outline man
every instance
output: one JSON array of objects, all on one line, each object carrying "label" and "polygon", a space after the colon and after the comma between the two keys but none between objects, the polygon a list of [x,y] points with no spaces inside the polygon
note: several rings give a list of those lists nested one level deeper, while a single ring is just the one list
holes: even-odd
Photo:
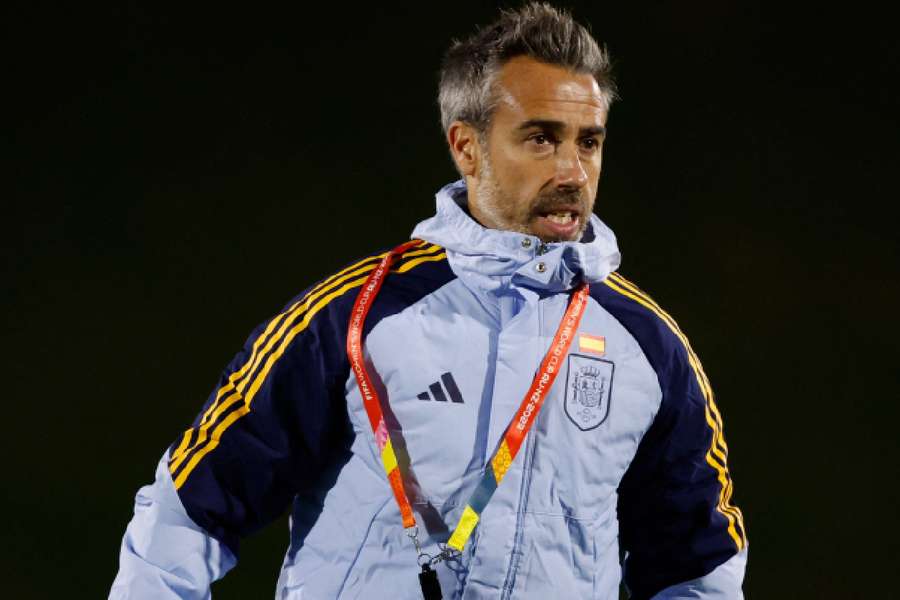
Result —
[{"label": "man", "polygon": [[617,598],[622,577],[633,598],[739,598],[747,550],[741,512],[732,504],[721,418],[703,369],[678,326],[651,298],[614,271],[620,259],[613,233],[593,214],[608,110],[614,95],[608,58],[583,27],[548,5],[531,4],[509,13],[448,50],[439,87],[442,121],[453,160],[463,178],[437,193],[437,214],[415,227],[412,241],[393,252],[365,258],[311,288],[251,335],[190,429],[165,452],[154,484],[141,489],[122,545],[121,564],[110,598],[208,598],[210,584],[235,566],[240,538],[271,522],[292,504],[291,541],[277,586],[280,598]]}]

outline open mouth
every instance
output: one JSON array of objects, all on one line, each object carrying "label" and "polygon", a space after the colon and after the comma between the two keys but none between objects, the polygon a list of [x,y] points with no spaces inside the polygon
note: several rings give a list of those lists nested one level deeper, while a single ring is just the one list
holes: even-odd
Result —
[{"label": "open mouth", "polygon": [[580,224],[581,220],[579,211],[565,208],[556,209],[551,212],[539,212],[535,222],[535,233],[546,240],[555,241],[573,240],[577,235],[580,230]]},{"label": "open mouth", "polygon": [[577,215],[571,212],[567,211],[551,213],[549,213],[543,216],[550,221],[555,224],[562,225],[566,225],[572,222],[577,219]]}]

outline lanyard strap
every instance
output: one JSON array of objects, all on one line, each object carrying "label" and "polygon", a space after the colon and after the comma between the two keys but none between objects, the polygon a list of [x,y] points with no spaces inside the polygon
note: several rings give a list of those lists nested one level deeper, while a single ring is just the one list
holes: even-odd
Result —
[{"label": "lanyard strap", "polygon": [[[583,282],[573,295],[548,351],[544,358],[536,375],[518,410],[504,433],[503,438],[481,480],[469,499],[458,524],[448,543],[451,548],[461,551],[478,523],[481,513],[511,465],[554,382],[580,323],[587,302],[589,287]],[[403,486],[396,458],[384,420],[379,397],[366,370],[362,355],[362,334],[364,321],[394,259],[420,242],[414,240],[394,248],[383,257],[375,270],[371,272],[357,297],[352,310],[347,337],[347,352],[375,438],[390,485],[400,510],[404,528],[414,528],[416,521]]]},{"label": "lanyard strap", "polygon": [[410,248],[419,244],[419,240],[412,240],[393,249],[384,256],[374,271],[370,273],[355,301],[352,311],[348,329],[347,344],[347,352],[375,438],[390,485],[400,510],[404,528],[415,527],[415,519],[407,496],[403,487],[397,460],[383,416],[379,397],[365,368],[362,353],[362,332],[365,319],[394,258]]}]

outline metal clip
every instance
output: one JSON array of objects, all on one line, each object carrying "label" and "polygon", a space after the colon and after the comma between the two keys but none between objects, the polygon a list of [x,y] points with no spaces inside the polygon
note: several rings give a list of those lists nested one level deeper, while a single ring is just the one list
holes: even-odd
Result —
[{"label": "metal clip", "polygon": [[406,529],[406,534],[412,541],[414,545],[417,555],[421,556],[422,555],[420,543],[418,539],[418,526],[414,526]]},{"label": "metal clip", "polygon": [[434,565],[442,561],[452,561],[458,559],[461,553],[455,549],[450,547],[445,544],[440,544],[441,551],[439,554],[432,558],[430,564]]},{"label": "metal clip", "polygon": [[428,565],[433,566],[442,561],[450,561],[458,559],[461,553],[445,544],[438,544],[441,551],[438,555],[431,555],[422,551],[421,543],[418,538],[418,527],[414,526],[406,529],[406,534],[413,542],[417,555],[417,561],[420,566]]}]

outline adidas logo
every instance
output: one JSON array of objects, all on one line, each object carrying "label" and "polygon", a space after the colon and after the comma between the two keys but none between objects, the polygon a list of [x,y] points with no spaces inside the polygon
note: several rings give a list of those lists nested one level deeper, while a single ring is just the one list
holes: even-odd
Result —
[{"label": "adidas logo", "polygon": [[447,402],[449,397],[450,401],[457,403],[464,403],[463,399],[458,387],[450,371],[441,375],[440,382],[432,383],[429,387],[430,394],[428,391],[418,394],[418,399],[427,401],[433,399],[439,402]]}]

